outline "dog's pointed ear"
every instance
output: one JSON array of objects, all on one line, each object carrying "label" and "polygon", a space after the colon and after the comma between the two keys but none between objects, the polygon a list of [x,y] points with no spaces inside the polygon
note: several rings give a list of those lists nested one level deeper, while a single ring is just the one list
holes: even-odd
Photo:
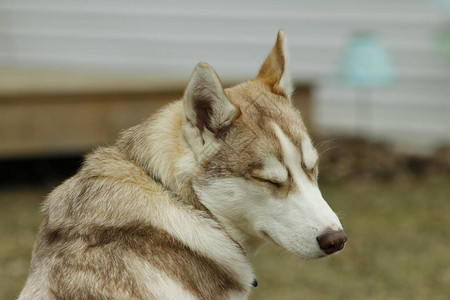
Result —
[{"label": "dog's pointed ear", "polygon": [[286,38],[283,30],[279,30],[275,45],[264,62],[256,78],[258,80],[269,86],[271,88],[272,92],[283,96],[290,100],[292,95],[293,89],[289,68],[289,60],[287,48]]},{"label": "dog's pointed ear", "polygon": [[224,127],[228,126],[237,114],[237,109],[230,101],[225,94],[223,87],[216,73],[210,65],[206,63],[199,63],[195,68],[185,91],[184,96],[184,108],[186,120],[198,128],[202,132],[206,129],[216,135]]}]

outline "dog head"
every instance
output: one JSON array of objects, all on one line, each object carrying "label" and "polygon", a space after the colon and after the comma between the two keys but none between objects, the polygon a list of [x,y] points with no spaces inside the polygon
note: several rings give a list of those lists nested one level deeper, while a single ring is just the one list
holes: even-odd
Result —
[{"label": "dog head", "polygon": [[318,186],[318,155],[302,121],[300,113],[291,103],[292,86],[290,80],[284,32],[280,31],[275,45],[265,61],[255,79],[224,90],[216,73],[207,63],[201,63],[196,66],[184,95],[183,139],[194,163],[189,169],[193,186],[201,201],[216,217],[230,234],[235,239],[248,251],[255,250],[268,240],[303,258],[315,258],[336,252],[343,248],[346,238],[339,220],[323,198]]}]

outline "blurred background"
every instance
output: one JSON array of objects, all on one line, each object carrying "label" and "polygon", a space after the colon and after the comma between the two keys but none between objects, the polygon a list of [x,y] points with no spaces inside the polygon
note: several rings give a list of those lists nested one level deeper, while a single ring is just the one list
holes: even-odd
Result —
[{"label": "blurred background", "polygon": [[352,0],[242,1],[230,0],[218,3],[209,1],[27,0],[0,0],[0,299],[14,299],[22,288],[28,271],[32,245],[40,220],[39,206],[48,192],[77,171],[84,154],[94,147],[112,142],[121,130],[139,123],[167,103],[180,97],[194,66],[202,60],[213,66],[226,86],[254,77],[274,43],[278,29],[283,28],[287,34],[293,78],[297,89],[294,101],[301,110],[321,155],[320,181],[325,199],[340,216],[349,238],[346,249],[337,256],[316,261],[302,261],[271,246],[264,247],[253,259],[259,284],[250,299],[449,299],[450,287],[450,1],[446,0]]}]

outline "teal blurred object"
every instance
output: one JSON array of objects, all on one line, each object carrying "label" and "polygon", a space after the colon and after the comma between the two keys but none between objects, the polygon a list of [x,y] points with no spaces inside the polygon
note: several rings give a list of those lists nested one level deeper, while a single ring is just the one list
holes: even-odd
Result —
[{"label": "teal blurred object", "polygon": [[[435,43],[439,51],[447,55],[450,55],[450,28],[448,24],[438,31],[435,39]],[[450,0],[438,0],[438,1],[441,6],[445,10],[449,17],[450,17]]]},{"label": "teal blurred object", "polygon": [[445,8],[447,12],[450,16],[450,0],[439,0],[440,4],[444,7],[444,10]]},{"label": "teal blurred object", "polygon": [[388,56],[376,37],[370,33],[359,33],[352,38],[346,50],[341,64],[339,70],[339,77],[352,86],[357,87],[365,87],[369,88],[380,87],[385,87],[391,85],[394,81],[394,74],[392,65]]},{"label": "teal blurred object", "polygon": [[354,35],[344,53],[338,72],[340,79],[355,89],[355,97],[354,126],[355,134],[362,138],[366,138],[374,134],[374,126],[373,122],[375,113],[373,99],[373,89],[390,86],[394,81],[394,72],[389,57],[373,33],[359,33]]}]

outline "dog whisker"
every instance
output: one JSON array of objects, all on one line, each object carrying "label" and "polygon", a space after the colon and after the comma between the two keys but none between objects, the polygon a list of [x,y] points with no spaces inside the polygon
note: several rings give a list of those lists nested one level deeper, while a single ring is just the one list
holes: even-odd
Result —
[{"label": "dog whisker", "polygon": [[330,150],[338,147],[338,145],[334,145],[336,146],[332,146],[326,149],[319,153],[319,157]]}]

